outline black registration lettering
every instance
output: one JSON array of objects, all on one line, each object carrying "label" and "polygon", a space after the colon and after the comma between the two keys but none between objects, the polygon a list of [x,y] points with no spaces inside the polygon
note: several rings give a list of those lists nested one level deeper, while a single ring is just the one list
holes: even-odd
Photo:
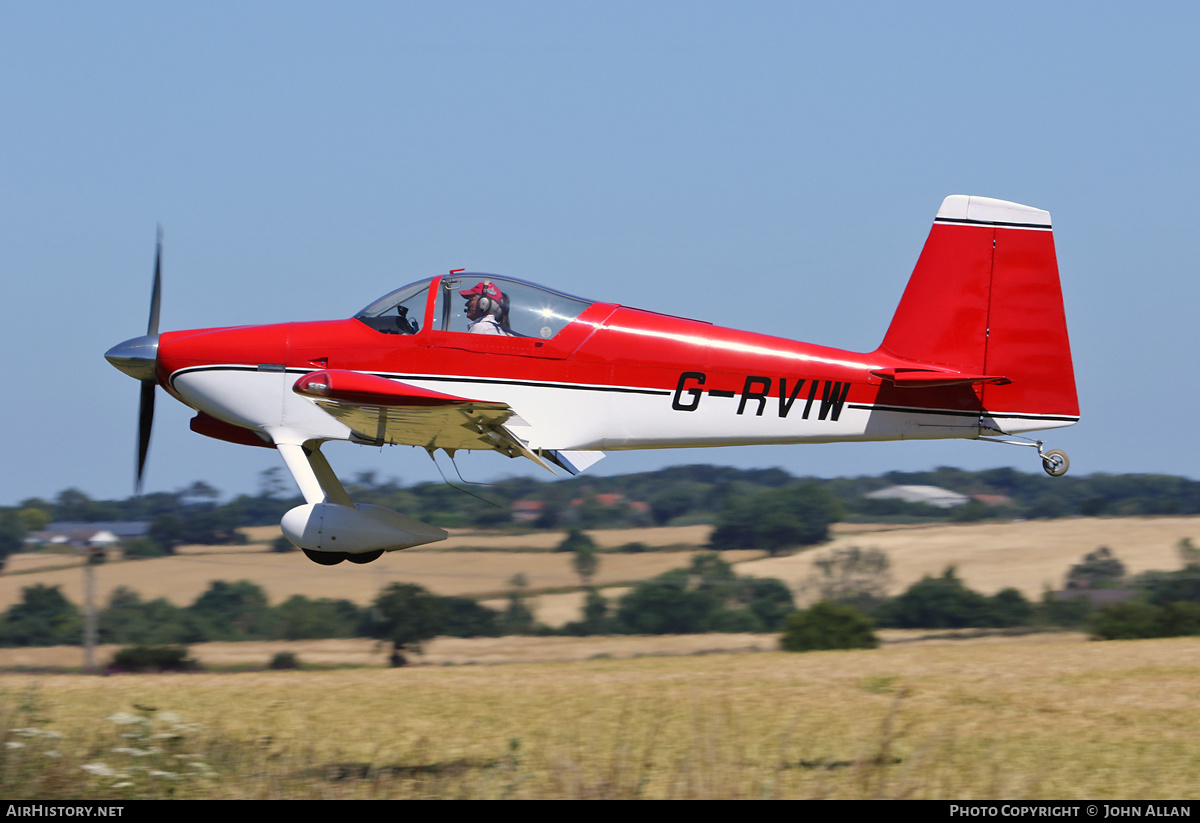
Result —
[{"label": "black registration lettering", "polygon": [[780,378],[779,413],[779,418],[786,418],[796,398],[806,382],[804,379],[799,379],[791,393],[788,395],[787,386],[787,378]]},{"label": "black registration lettering", "polygon": [[850,381],[844,383],[832,381],[825,381],[819,415],[819,420],[824,420],[828,417],[833,421],[837,421],[848,394],[850,386]]},{"label": "black registration lettering", "polygon": [[738,406],[737,415],[743,414],[748,400],[755,399],[759,402],[755,416],[762,416],[766,403],[766,398],[772,383],[771,378],[759,376],[747,376],[743,387],[741,399]]},{"label": "black registration lettering", "polygon": [[685,392],[685,386],[689,380],[695,381],[697,385],[704,386],[706,379],[706,374],[699,372],[685,372],[680,375],[673,397],[672,406],[674,410],[691,412],[697,410],[702,394],[702,390],[695,388],[687,388],[686,393],[691,397],[690,401],[684,402],[681,397]]}]

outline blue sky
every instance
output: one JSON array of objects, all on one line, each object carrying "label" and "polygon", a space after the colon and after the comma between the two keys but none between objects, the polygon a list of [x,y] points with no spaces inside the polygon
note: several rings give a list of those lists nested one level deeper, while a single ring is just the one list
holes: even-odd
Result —
[{"label": "blue sky", "polygon": [[[1048,433],[1049,444],[1070,452],[1073,472],[1154,472],[1200,477],[1191,411],[1197,406],[1195,229],[1200,63],[1194,44],[1200,6],[1093,4],[586,2],[528,3],[7,3],[0,34],[0,338],[7,354],[0,506],[74,486],[97,498],[125,497],[132,487],[138,388],[101,358],[107,347],[145,331],[156,223],[165,230],[164,330],[345,317],[393,287],[455,267],[509,274],[579,294],[853,350],[873,350],[886,327],[942,198],[959,192],[1015,200],[1052,212],[1083,417],[1075,428]],[[794,473],[829,476],[951,466],[1039,468],[1032,450],[963,441],[613,453],[592,471],[620,473],[695,462],[782,467]],[[259,473],[282,462],[273,452],[215,442],[188,432],[189,410],[160,393],[146,489],[172,491],[200,478],[229,494],[256,489]],[[333,445],[326,452],[344,478],[366,469],[407,481],[438,478],[423,451]],[[469,455],[459,462],[469,480],[542,470],[493,455]]]}]

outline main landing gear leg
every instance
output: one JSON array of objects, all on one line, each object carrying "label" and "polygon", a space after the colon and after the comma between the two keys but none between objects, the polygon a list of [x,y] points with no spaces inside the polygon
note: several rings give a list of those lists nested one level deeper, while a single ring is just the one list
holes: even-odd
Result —
[{"label": "main landing gear leg", "polygon": [[1044,441],[1021,438],[1017,435],[1010,435],[1010,437],[1021,439],[998,439],[982,436],[976,439],[989,442],[1031,447],[1036,448],[1041,459],[1044,471],[1051,477],[1059,477],[1065,475],[1069,469],[1070,463],[1068,456],[1065,451],[1055,449],[1047,451],[1043,449]]},{"label": "main landing gear leg", "polygon": [[[320,449],[320,441],[311,440],[302,443],[280,442],[275,445],[297,483],[307,503],[334,503],[354,510],[355,505],[336,476]],[[356,564],[370,563],[382,555],[382,550],[356,553],[302,549],[306,556],[315,563],[327,566],[336,565],[347,560]]]}]

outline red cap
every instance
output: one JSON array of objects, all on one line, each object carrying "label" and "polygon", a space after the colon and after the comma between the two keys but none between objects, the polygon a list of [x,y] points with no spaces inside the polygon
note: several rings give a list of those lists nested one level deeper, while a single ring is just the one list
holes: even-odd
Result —
[{"label": "red cap", "polygon": [[503,297],[502,293],[494,284],[489,281],[483,281],[470,289],[459,292],[462,297],[467,298],[477,295],[480,295],[495,299],[499,299]]}]

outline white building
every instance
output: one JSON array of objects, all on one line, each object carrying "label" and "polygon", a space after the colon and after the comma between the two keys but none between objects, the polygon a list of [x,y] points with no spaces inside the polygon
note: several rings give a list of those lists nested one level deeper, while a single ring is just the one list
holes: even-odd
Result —
[{"label": "white building", "polygon": [[865,498],[876,499],[899,499],[909,503],[921,503],[945,509],[952,508],[965,504],[970,500],[969,496],[938,487],[919,485],[897,485],[866,494]]}]

